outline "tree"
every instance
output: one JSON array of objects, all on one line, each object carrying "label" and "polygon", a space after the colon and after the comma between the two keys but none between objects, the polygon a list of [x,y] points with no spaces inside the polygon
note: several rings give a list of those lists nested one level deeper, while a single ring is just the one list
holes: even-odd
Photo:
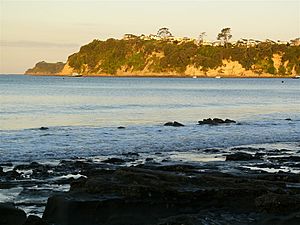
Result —
[{"label": "tree", "polygon": [[170,33],[169,28],[167,28],[163,27],[165,28],[160,28],[157,33],[157,37],[158,36],[162,38],[172,37],[173,36],[171,32]]},{"label": "tree", "polygon": [[229,41],[232,37],[231,32],[231,28],[223,28],[219,34],[218,33],[217,40],[223,41],[221,42],[224,44],[225,48],[229,42]]},{"label": "tree", "polygon": [[198,42],[201,46],[202,45],[204,41],[204,37],[206,36],[206,32],[201,32],[198,38]]}]

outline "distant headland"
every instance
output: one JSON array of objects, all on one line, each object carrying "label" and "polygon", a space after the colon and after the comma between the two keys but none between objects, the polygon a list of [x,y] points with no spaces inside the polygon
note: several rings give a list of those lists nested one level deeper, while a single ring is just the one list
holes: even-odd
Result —
[{"label": "distant headland", "polygon": [[251,39],[243,39],[233,42],[229,41],[232,37],[230,28],[224,28],[217,36],[217,41],[214,42],[205,40],[205,32],[202,32],[197,39],[185,37],[174,37],[168,28],[160,28],[156,35],[143,35],[125,34],[122,39],[107,39],[106,41],[94,40],[90,43],[81,47],[80,51],[69,56],[66,63],[48,63],[43,61],[36,64],[34,68],[26,70],[25,74],[34,75],[80,76],[142,76],[207,77],[295,77],[300,74],[300,37],[289,41],[274,41],[267,39],[263,41]]}]

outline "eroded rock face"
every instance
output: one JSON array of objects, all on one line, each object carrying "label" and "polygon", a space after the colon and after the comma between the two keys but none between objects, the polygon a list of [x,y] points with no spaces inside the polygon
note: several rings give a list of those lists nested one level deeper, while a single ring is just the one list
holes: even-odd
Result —
[{"label": "eroded rock face", "polygon": [[215,118],[213,119],[209,118],[207,119],[203,119],[202,121],[198,121],[198,125],[214,125],[225,124],[236,123],[236,121],[230,119],[226,119],[224,120],[219,118]]},{"label": "eroded rock face", "polygon": [[22,225],[25,223],[26,219],[26,215],[24,211],[20,209],[16,208],[11,204],[5,203],[0,203],[0,224],[3,225]]}]

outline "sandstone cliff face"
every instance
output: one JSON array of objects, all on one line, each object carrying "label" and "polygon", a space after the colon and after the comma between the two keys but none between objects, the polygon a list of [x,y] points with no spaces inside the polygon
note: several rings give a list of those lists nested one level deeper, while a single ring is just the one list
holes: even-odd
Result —
[{"label": "sandstone cliff face", "polygon": [[[150,67],[154,63],[149,58],[145,67],[143,70],[134,70],[133,67],[123,66],[118,70],[114,76],[165,76],[186,76],[209,77],[213,77],[217,76],[224,77],[274,77],[273,74],[266,73],[262,73],[258,74],[252,70],[246,70],[238,61],[224,60],[222,62],[222,66],[217,67],[216,69],[210,69],[206,70],[201,67],[196,67],[193,65],[188,65],[183,73],[179,73],[175,71],[160,72],[156,72],[152,71]],[[27,74],[40,75],[55,75],[70,76],[78,71],[70,66],[68,61],[61,70],[55,73],[51,73],[44,71],[39,71],[35,68],[26,72]],[[278,72],[281,65],[285,68],[287,68],[288,61],[282,63],[282,56],[274,53],[273,58],[274,66]],[[86,65],[84,70],[82,74],[88,76],[111,76],[113,75],[101,72],[101,70],[96,73],[91,73]],[[296,74],[295,68],[293,68],[292,73],[285,76],[289,77],[297,75]],[[161,54],[160,57],[164,57]]]},{"label": "sandstone cliff face", "polygon": [[60,75],[72,75],[74,73],[74,69],[71,67],[70,67],[68,63],[66,63],[62,70],[57,74]]}]

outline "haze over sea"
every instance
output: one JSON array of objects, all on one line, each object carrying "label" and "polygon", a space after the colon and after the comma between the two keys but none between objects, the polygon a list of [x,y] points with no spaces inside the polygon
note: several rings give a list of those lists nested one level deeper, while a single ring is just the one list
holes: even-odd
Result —
[{"label": "haze over sea", "polygon": [[[158,152],[178,152],[185,153],[198,149],[239,146],[243,145],[270,144],[286,142],[295,143],[300,141],[300,80],[292,79],[202,79],[180,78],[115,78],[103,77],[99,78],[85,77],[80,78],[39,76],[1,75],[0,80],[0,158],[0,162],[17,161],[44,161],[64,159],[78,157],[98,157],[110,155],[116,155],[127,152],[151,153]],[[202,126],[196,125],[198,120],[210,117],[228,118],[236,120],[239,124],[216,126]],[[175,120],[181,122],[187,126],[178,128],[162,126],[166,122]],[[38,130],[42,126],[50,128],[47,130]],[[116,129],[124,125],[127,129]]]}]

